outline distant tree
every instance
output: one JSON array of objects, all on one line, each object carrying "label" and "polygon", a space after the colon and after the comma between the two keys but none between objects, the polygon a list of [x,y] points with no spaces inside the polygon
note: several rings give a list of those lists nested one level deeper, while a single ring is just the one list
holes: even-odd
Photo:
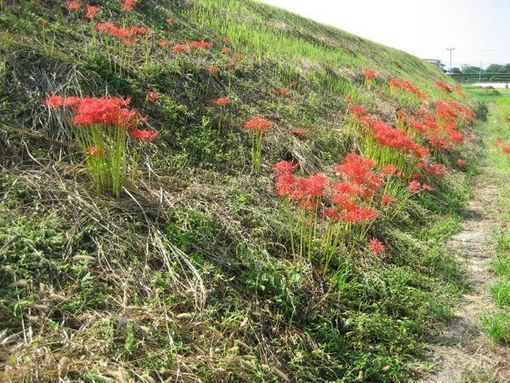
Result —
[{"label": "distant tree", "polygon": [[505,71],[505,66],[498,64],[491,64],[484,70],[488,73],[504,73]]},{"label": "distant tree", "polygon": [[462,74],[473,74],[484,73],[484,71],[482,68],[474,66],[464,65],[462,67]]},{"label": "distant tree", "polygon": [[452,67],[454,68],[451,68],[450,73],[455,74],[460,74],[462,73],[460,68],[456,67]]}]

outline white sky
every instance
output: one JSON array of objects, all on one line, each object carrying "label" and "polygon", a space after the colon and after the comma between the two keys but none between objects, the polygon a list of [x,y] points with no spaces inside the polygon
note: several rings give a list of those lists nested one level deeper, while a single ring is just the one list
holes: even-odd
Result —
[{"label": "white sky", "polygon": [[482,61],[484,67],[491,63],[510,63],[510,0],[259,0],[294,12],[323,23],[331,25],[368,39],[403,50],[423,58],[438,58],[449,67],[449,54],[445,48],[457,48],[453,53],[452,67],[466,64],[479,66]]}]

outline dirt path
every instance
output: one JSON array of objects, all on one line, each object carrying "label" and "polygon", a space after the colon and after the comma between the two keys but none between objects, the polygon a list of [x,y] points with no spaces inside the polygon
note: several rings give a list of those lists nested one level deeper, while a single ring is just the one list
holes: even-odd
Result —
[{"label": "dirt path", "polygon": [[495,277],[488,271],[488,266],[494,251],[491,236],[495,228],[497,215],[494,211],[497,198],[497,190],[490,181],[490,177],[486,176],[475,185],[475,193],[471,201],[468,205],[462,231],[452,238],[447,247],[456,252],[464,260],[467,267],[468,278],[473,290],[463,297],[459,308],[445,330],[430,346],[430,360],[438,365],[438,371],[422,381],[428,383],[455,383],[462,382],[463,374],[467,372],[486,373],[497,378],[497,382],[506,383],[510,382],[510,348],[491,345],[489,340],[484,337],[480,325],[480,315],[494,310],[494,303],[489,291],[489,286]]}]

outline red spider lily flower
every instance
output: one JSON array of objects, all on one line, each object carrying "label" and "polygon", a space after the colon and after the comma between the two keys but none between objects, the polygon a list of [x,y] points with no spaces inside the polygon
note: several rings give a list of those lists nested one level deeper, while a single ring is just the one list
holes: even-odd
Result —
[{"label": "red spider lily flower", "polygon": [[214,65],[209,65],[207,68],[208,72],[213,73],[217,72],[219,70],[218,66]]},{"label": "red spider lily flower", "polygon": [[125,12],[131,12],[139,0],[122,0],[122,10]]},{"label": "red spider lily flower", "polygon": [[368,247],[373,254],[376,255],[380,254],[385,252],[386,248],[384,244],[379,240],[375,238],[371,238],[369,242]]},{"label": "red spider lily flower", "polygon": [[147,141],[149,142],[154,140],[159,134],[159,132],[155,130],[145,130],[137,129],[136,127],[132,126],[131,126],[129,130],[129,132],[132,138],[143,141]]},{"label": "red spider lily flower", "polygon": [[330,208],[325,208],[323,211],[323,216],[329,219],[334,222],[338,222],[341,218],[341,215],[339,210],[333,207],[328,207]]},{"label": "red spider lily flower", "polygon": [[510,146],[504,146],[506,147],[502,147],[502,152],[506,154],[510,154]]},{"label": "red spider lily flower", "polygon": [[458,83],[455,87],[455,92],[459,94],[461,97],[465,97],[466,95],[462,88]]},{"label": "red spider lily flower", "polygon": [[104,150],[100,147],[95,145],[88,148],[87,149],[87,154],[91,156],[100,156],[104,154]]},{"label": "red spider lily flower", "polygon": [[227,97],[222,97],[224,98],[219,98],[214,101],[214,104],[221,107],[224,106],[228,105],[232,103],[232,101],[231,99]]},{"label": "red spider lily flower", "polygon": [[419,180],[421,179],[422,175],[420,172],[417,171],[415,172],[411,175],[412,180],[420,181]]},{"label": "red spider lily flower", "polygon": [[199,49],[204,49],[211,48],[213,45],[213,43],[207,42],[202,40],[200,41],[191,41],[189,44],[190,48]]},{"label": "red spider lily flower", "polygon": [[358,205],[354,205],[348,209],[343,215],[343,220],[347,222],[356,223],[367,223],[373,221],[378,217],[379,213],[378,211],[372,208]]},{"label": "red spider lily flower", "polygon": [[150,29],[143,27],[132,27],[130,28],[120,27],[108,22],[101,22],[96,25],[96,29],[102,32],[104,32],[114,37],[121,39],[124,43],[128,44],[132,44],[137,41],[134,38],[135,35],[144,35],[149,33]]},{"label": "red spider lily flower", "polygon": [[306,135],[308,131],[306,129],[302,128],[297,128],[293,130],[292,133],[293,134],[297,136],[301,136]]},{"label": "red spider lily flower", "polygon": [[295,188],[296,180],[295,176],[288,172],[284,172],[280,174],[276,182],[277,194],[282,197],[290,197],[293,193]]},{"label": "red spider lily flower", "polygon": [[177,44],[173,46],[171,50],[173,54],[174,53],[179,53],[186,52],[188,50],[188,46],[184,44]]},{"label": "red spider lily flower", "polygon": [[272,122],[265,118],[260,116],[256,116],[251,118],[243,124],[243,127],[249,130],[251,130],[263,132],[267,131],[273,124]]},{"label": "red spider lily flower", "polygon": [[467,161],[463,159],[460,159],[460,157],[457,161],[457,165],[461,167],[466,165],[467,163]]},{"label": "red spider lily flower", "polygon": [[76,112],[72,123],[77,126],[108,125],[117,126],[129,130],[131,137],[141,140],[150,141],[157,137],[159,133],[155,130],[143,130],[136,128],[136,123],[145,121],[145,118],[139,114],[136,110],[128,108],[131,100],[128,98],[112,97],[94,98],[63,97],[54,95],[44,101],[45,104],[52,107],[59,106],[69,106],[74,108]]},{"label": "red spider lily flower", "polygon": [[376,162],[370,159],[366,159],[355,153],[348,153],[345,158],[345,161],[341,164],[335,166],[335,172],[342,174],[348,178],[359,184],[364,184],[368,177],[372,175],[372,169],[376,164]]},{"label": "red spider lily flower", "polygon": [[427,164],[423,162],[419,162],[417,165],[417,168],[421,170],[425,169],[427,168]]},{"label": "red spider lily flower", "polygon": [[166,21],[168,24],[173,24],[177,22],[178,21],[174,18],[167,18]]},{"label": "red spider lily flower", "polygon": [[290,173],[294,171],[297,167],[298,165],[289,161],[279,161],[274,165],[273,169],[275,172],[280,174],[285,173]]},{"label": "red spider lily flower", "polygon": [[307,180],[307,192],[308,196],[319,197],[323,195],[326,187],[329,183],[329,179],[325,175],[321,174],[316,174],[311,176]]},{"label": "red spider lily flower", "polygon": [[243,54],[239,53],[238,53],[234,55],[234,59],[238,61],[242,61],[244,57]]},{"label": "red spider lily flower", "polygon": [[161,93],[153,91],[147,94],[147,99],[152,102],[157,100],[161,95]]},{"label": "red spider lily flower", "polygon": [[101,8],[99,5],[87,5],[86,8],[85,13],[85,17],[90,20],[94,19],[99,12]]},{"label": "red spider lily flower", "polygon": [[82,5],[81,1],[73,0],[67,2],[67,9],[72,12],[77,10],[81,8],[82,6]]},{"label": "red spider lily flower", "polygon": [[278,89],[278,94],[281,96],[287,95],[289,93],[289,89],[285,87],[282,87]]},{"label": "red spider lily flower", "polygon": [[446,176],[446,166],[442,164],[437,164],[435,165],[430,165],[427,170],[427,174],[433,176],[442,177]]},{"label": "red spider lily flower", "polygon": [[227,67],[233,67],[237,64],[233,61],[228,61],[226,64]]},{"label": "red spider lily flower", "polygon": [[364,188],[356,184],[355,184],[348,182],[337,182],[332,185],[332,188],[336,191],[351,198],[358,195],[363,195],[365,192]]},{"label": "red spider lily flower", "polygon": [[380,121],[376,121],[373,125],[374,138],[380,145],[394,148],[413,155],[419,158],[429,157],[430,153],[426,148],[414,142],[412,138],[407,134],[405,130],[398,128],[394,128]]},{"label": "red spider lily flower", "polygon": [[52,95],[44,100],[43,103],[45,105],[49,107],[63,106],[64,98],[64,97],[57,95]]},{"label": "red spider lily flower", "polygon": [[381,198],[381,203],[384,205],[388,205],[394,202],[395,200],[395,199],[392,195],[386,194],[384,194]]},{"label": "red spider lily flower", "polygon": [[126,99],[117,97],[93,98],[64,97],[56,96],[50,96],[44,103],[49,106],[69,106],[75,108],[76,113],[72,122],[76,125],[91,125],[95,124],[118,125],[127,126],[139,118],[139,114],[134,110],[127,109],[128,104],[130,103],[130,99]]},{"label": "red spider lily flower", "polygon": [[365,79],[370,80],[376,78],[377,74],[377,71],[370,69],[364,69],[363,73],[365,78]]},{"label": "red spider lily flower", "polygon": [[224,46],[221,49],[221,53],[224,54],[231,52],[232,49],[230,47]]},{"label": "red spider lily flower", "polygon": [[388,85],[391,87],[407,91],[417,96],[421,99],[423,100],[428,98],[427,94],[426,94],[418,88],[416,87],[408,81],[394,78],[388,80]]},{"label": "red spider lily flower", "polygon": [[57,95],[52,95],[45,100],[44,99],[43,104],[48,106],[49,107],[64,106],[71,107],[75,107],[79,105],[82,101],[82,99],[78,97],[64,97]]},{"label": "red spider lily flower", "polygon": [[138,117],[138,113],[134,110],[130,110],[125,107],[124,100],[117,98],[85,98],[77,107],[76,115],[73,120],[73,125],[81,125],[85,126],[99,124],[113,125],[128,126],[134,122]]},{"label": "red spider lily flower", "polygon": [[134,35],[145,35],[150,33],[150,29],[145,27],[132,27],[127,29]]},{"label": "red spider lily flower", "polygon": [[135,44],[138,40],[134,38],[130,37],[127,37],[122,39],[123,43],[127,45],[131,45]]},{"label": "red spider lily flower", "polygon": [[434,192],[436,189],[430,185],[426,183],[423,183],[422,185],[422,189],[430,192]]},{"label": "red spider lily flower", "polygon": [[162,39],[159,41],[159,45],[163,47],[165,47],[169,45],[170,44],[170,40],[168,39]]},{"label": "red spider lily flower", "polygon": [[389,164],[389,165],[384,166],[381,170],[382,173],[386,175],[391,175],[396,173],[398,169],[398,167],[397,166],[393,164]]},{"label": "red spider lily flower", "polygon": [[505,144],[505,140],[503,138],[499,137],[498,136],[494,143],[494,146],[497,147],[501,146]]},{"label": "red spider lily flower", "polygon": [[440,80],[439,79],[436,83],[436,86],[443,91],[447,93],[451,93],[453,91],[452,89],[449,85],[444,82]]},{"label": "red spider lily flower", "polygon": [[414,180],[409,183],[408,187],[407,187],[410,192],[416,192],[420,191],[422,187],[419,181]]}]

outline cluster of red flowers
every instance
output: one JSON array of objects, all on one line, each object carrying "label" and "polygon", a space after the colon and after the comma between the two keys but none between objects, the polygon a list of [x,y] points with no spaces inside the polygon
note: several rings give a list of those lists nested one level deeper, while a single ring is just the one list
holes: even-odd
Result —
[{"label": "cluster of red flowers", "polygon": [[[92,20],[97,15],[101,8],[99,5],[90,5],[90,4],[85,6],[85,17],[90,20]],[[67,2],[67,9],[72,12],[76,11],[82,8],[82,2],[77,0],[72,0]]]},{"label": "cluster of red flowers", "polygon": [[350,111],[354,117],[356,121],[367,127],[371,127],[373,124],[374,120],[367,109],[360,105],[354,104],[350,106]]},{"label": "cluster of red flowers", "polygon": [[474,118],[474,114],[468,107],[461,103],[450,100],[440,100],[435,103],[435,114],[423,108],[418,110],[415,114],[414,118],[411,118],[406,115],[401,117],[403,122],[418,131],[422,133],[429,142],[431,146],[444,150],[449,149],[464,142],[464,133],[458,128],[468,124]]},{"label": "cluster of red flowers", "polygon": [[85,17],[90,20],[94,19],[95,17],[99,12],[101,8],[99,5],[87,5],[85,12],[86,12]]},{"label": "cluster of red flowers", "polygon": [[97,98],[89,97],[85,98],[77,97],[64,97],[56,95],[47,98],[43,103],[50,107],[56,107],[61,106],[73,108],[76,112],[72,123],[77,126],[108,125],[120,127],[129,130],[130,135],[134,138],[146,141],[150,141],[157,137],[158,132],[154,130],[141,130],[137,128],[137,124],[146,120],[146,118],[140,115],[138,111],[134,109],[129,109],[130,98],[110,97]]},{"label": "cluster of red flowers", "polygon": [[214,43],[208,42],[202,40],[200,41],[192,41],[187,44],[175,44],[172,48],[172,52],[175,53],[182,53],[187,51],[190,49],[200,49],[198,50],[207,49],[213,47]]},{"label": "cluster of red flowers", "polygon": [[499,137],[495,140],[494,145],[495,147],[499,147],[504,154],[510,154],[510,147],[507,142],[507,141],[500,137]]},{"label": "cluster of red flowers", "polygon": [[368,247],[372,252],[374,255],[378,255],[385,252],[386,248],[384,244],[379,240],[375,238],[371,238],[369,242]]},{"label": "cluster of red flowers", "polygon": [[214,104],[221,107],[224,106],[228,105],[232,103],[232,100],[230,98],[226,97],[221,97],[223,98],[219,98],[214,101]]},{"label": "cluster of red flowers", "polygon": [[249,130],[254,131],[264,132],[268,130],[272,125],[273,123],[269,120],[261,116],[255,116],[246,121],[243,125],[243,127]]},{"label": "cluster of red flowers", "polygon": [[423,100],[427,99],[428,97],[426,93],[425,93],[417,87],[408,81],[400,79],[394,78],[388,80],[388,82],[389,86],[395,88],[407,91],[415,95],[419,98]]},{"label": "cluster of red flowers", "polygon": [[436,83],[436,86],[441,90],[447,93],[451,93],[453,91],[451,87],[447,84],[444,82],[440,80],[439,79]]},{"label": "cluster of red flowers", "polygon": [[203,40],[199,41],[192,41],[189,43],[189,47],[195,49],[207,49],[213,47],[214,44],[210,42],[207,42]]},{"label": "cluster of red flowers", "polygon": [[[334,170],[341,177],[341,181],[335,181],[320,173],[305,177],[299,177],[291,173],[296,169],[296,165],[287,161],[278,162],[274,168],[277,175],[276,186],[277,194],[282,197],[287,197],[292,201],[296,203],[298,207],[318,212],[322,206],[322,215],[335,222],[340,221],[354,223],[368,223],[376,219],[379,214],[378,210],[368,205],[377,193],[383,189],[385,182],[383,176],[379,175],[375,169],[376,163],[355,153],[348,153],[344,162],[336,166]],[[394,201],[393,195],[383,194],[380,199],[381,205],[388,205]],[[392,173],[393,169],[386,169],[387,174]]]},{"label": "cluster of red flowers", "polygon": [[149,33],[150,29],[143,27],[120,27],[108,22],[102,22],[95,25],[98,31],[105,32],[114,37],[121,39],[124,43],[128,44],[132,44],[136,42],[134,36],[139,35],[144,35]]},{"label": "cluster of red flowers", "polygon": [[148,101],[154,102],[155,101],[159,98],[160,98],[161,94],[158,92],[152,91],[147,94],[147,97]]},{"label": "cluster of red flowers", "polygon": [[377,77],[377,71],[376,71],[372,69],[364,69],[363,73],[366,80],[371,80]]},{"label": "cluster of red flowers", "polygon": [[311,210],[315,209],[321,197],[323,197],[329,181],[327,177],[321,174],[316,174],[306,177],[298,177],[291,173],[296,169],[296,165],[287,161],[281,161],[275,165],[274,169],[278,176],[276,182],[276,189],[279,196],[283,197],[287,197],[298,204],[299,207]]},{"label": "cluster of red flowers", "polygon": [[81,1],[76,0],[72,0],[67,2],[67,9],[72,12],[73,12],[81,8],[82,6],[82,5]]},{"label": "cluster of red flowers", "polygon": [[122,0],[122,8],[124,12],[131,12],[136,4],[140,0]]},{"label": "cluster of red flowers", "polygon": [[380,145],[394,148],[413,155],[419,158],[428,157],[430,154],[428,149],[418,144],[402,129],[392,127],[380,121],[376,121],[373,125],[374,138]]},{"label": "cluster of red flowers", "polygon": [[285,87],[282,87],[278,89],[278,94],[281,96],[287,95],[289,92],[290,91],[289,88]]},{"label": "cluster of red flowers", "polygon": [[381,146],[390,147],[421,158],[428,157],[430,154],[427,148],[415,142],[407,133],[404,129],[392,127],[379,120],[372,117],[369,113],[367,109],[359,105],[352,105],[350,108],[351,112],[356,120],[364,126],[368,131],[372,133],[374,138]]},{"label": "cluster of red flowers", "polygon": [[292,130],[292,134],[296,135],[297,136],[302,136],[306,135],[308,131],[306,129],[302,128],[296,128]]}]

